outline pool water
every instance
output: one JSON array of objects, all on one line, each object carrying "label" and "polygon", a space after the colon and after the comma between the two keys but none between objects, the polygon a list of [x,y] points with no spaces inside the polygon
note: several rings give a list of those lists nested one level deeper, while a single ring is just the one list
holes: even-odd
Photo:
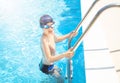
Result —
[{"label": "pool water", "polygon": [[[54,18],[55,22],[55,33],[60,36],[68,33],[75,29],[75,28],[81,19],[80,5],[80,1],[78,0],[74,1],[74,0],[27,0],[0,0],[0,83],[55,83],[54,79],[50,76],[43,74],[40,70],[39,72],[39,67],[38,65],[41,59],[42,55],[42,53],[40,49],[40,39],[42,32],[41,28],[39,28],[39,18],[44,14],[48,14],[52,16]],[[73,58],[73,78],[72,82],[75,83],[86,83],[85,72],[84,61],[83,44],[81,44],[75,53],[75,55]],[[68,49],[67,44],[68,40],[66,40],[60,43],[57,43],[57,53],[61,53],[67,50]],[[66,72],[66,59],[59,60],[61,61],[54,63],[57,65],[63,70],[63,76],[65,76]],[[75,41],[76,42],[78,37],[81,35],[82,31],[80,28],[79,35],[73,39],[72,44],[73,45]]]}]

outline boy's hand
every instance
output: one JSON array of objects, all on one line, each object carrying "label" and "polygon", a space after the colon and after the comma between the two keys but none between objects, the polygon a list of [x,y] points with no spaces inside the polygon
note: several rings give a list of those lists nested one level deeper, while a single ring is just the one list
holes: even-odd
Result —
[{"label": "boy's hand", "polygon": [[69,38],[76,36],[78,33],[79,32],[74,31],[73,30],[70,34]]},{"label": "boy's hand", "polygon": [[73,53],[72,48],[70,48],[66,53],[66,58],[72,58],[74,55],[74,51]]}]

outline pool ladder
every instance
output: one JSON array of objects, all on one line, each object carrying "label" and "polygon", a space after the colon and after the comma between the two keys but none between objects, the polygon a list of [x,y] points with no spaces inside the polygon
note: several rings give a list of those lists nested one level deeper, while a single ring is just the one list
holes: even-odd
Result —
[{"label": "pool ladder", "polygon": [[[98,11],[97,12],[94,17],[85,30],[78,40],[74,45],[72,48],[73,51],[75,52],[78,47],[82,41],[86,34],[94,23],[99,16],[100,16],[102,12],[110,8],[116,7],[120,7],[120,3],[112,3],[114,4],[110,4],[106,5],[103,7]],[[73,75],[73,67],[72,63],[73,65],[72,59],[68,59],[67,62],[67,66],[66,70],[67,70],[66,75],[65,79],[66,78],[68,83],[72,83]],[[78,25],[75,30],[77,33],[82,26],[83,22],[86,18],[90,12],[96,4],[98,1],[101,1],[99,0],[95,0],[87,12],[82,20]],[[68,48],[71,48],[71,42],[73,38],[72,36],[69,40],[68,44]]]}]

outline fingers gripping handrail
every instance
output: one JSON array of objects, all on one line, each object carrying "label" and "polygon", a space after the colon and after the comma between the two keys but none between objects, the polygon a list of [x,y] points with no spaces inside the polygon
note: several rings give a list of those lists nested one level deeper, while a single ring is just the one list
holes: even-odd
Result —
[{"label": "fingers gripping handrail", "polygon": [[78,40],[73,47],[73,49],[71,50],[75,51],[76,51],[76,50],[82,41],[82,40],[91,27],[96,20],[101,14],[101,13],[107,9],[115,7],[120,7],[120,3],[118,4],[110,4],[105,6],[98,11],[92,20],[89,24],[88,26],[81,36]]},{"label": "fingers gripping handrail", "polygon": [[[91,27],[96,20],[100,15],[101,13],[107,9],[115,7],[120,7],[120,3],[118,4],[110,4],[103,7],[97,12],[92,20],[89,24],[88,26],[81,36],[78,40],[74,45],[72,50],[75,52],[78,47],[82,41],[84,37]],[[73,70],[71,70],[72,68],[72,61],[70,58],[68,61],[67,69],[67,73],[68,83],[72,83],[72,75],[73,71],[72,73]],[[80,25],[78,25],[76,30],[74,31],[77,31],[77,33],[80,28],[83,22],[87,15],[88,15],[89,12],[89,10],[83,19],[81,23],[78,24]],[[69,40],[69,47],[70,49],[70,45],[72,38]],[[100,0],[98,0],[98,1],[99,1]],[[96,0],[96,2],[97,2],[97,1]],[[93,4],[94,6],[94,3]],[[92,8],[92,7],[91,6],[91,8]]]},{"label": "fingers gripping handrail", "polygon": [[[68,61],[67,65],[67,69],[66,67],[67,70],[66,75],[67,80],[68,78],[68,83],[72,83],[72,79],[73,75],[72,77],[73,72],[72,61],[71,59],[68,59],[67,63]],[[82,25],[84,20],[85,20],[88,15],[97,2],[101,0],[95,0],[92,4],[88,11],[86,13],[81,22],[80,22],[75,30],[75,32],[78,32]],[[68,48],[72,47],[70,45],[70,44],[73,38],[74,37],[71,37],[68,42]]]},{"label": "fingers gripping handrail", "polygon": [[[80,21],[75,30],[75,32],[78,32],[82,25],[84,21],[90,12],[96,4],[98,1],[101,1],[99,0],[95,0],[90,7],[83,18],[82,21]],[[71,37],[68,42],[68,48],[72,47],[70,45],[73,38],[74,37]]]}]

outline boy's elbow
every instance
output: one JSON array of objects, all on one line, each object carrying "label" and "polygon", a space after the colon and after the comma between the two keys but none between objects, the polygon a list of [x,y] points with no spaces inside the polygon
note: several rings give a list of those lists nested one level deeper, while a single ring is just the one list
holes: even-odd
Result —
[{"label": "boy's elbow", "polygon": [[58,41],[59,43],[59,39],[55,39],[56,44]]},{"label": "boy's elbow", "polygon": [[48,60],[49,64],[50,63],[54,62],[52,57],[49,57]]}]

